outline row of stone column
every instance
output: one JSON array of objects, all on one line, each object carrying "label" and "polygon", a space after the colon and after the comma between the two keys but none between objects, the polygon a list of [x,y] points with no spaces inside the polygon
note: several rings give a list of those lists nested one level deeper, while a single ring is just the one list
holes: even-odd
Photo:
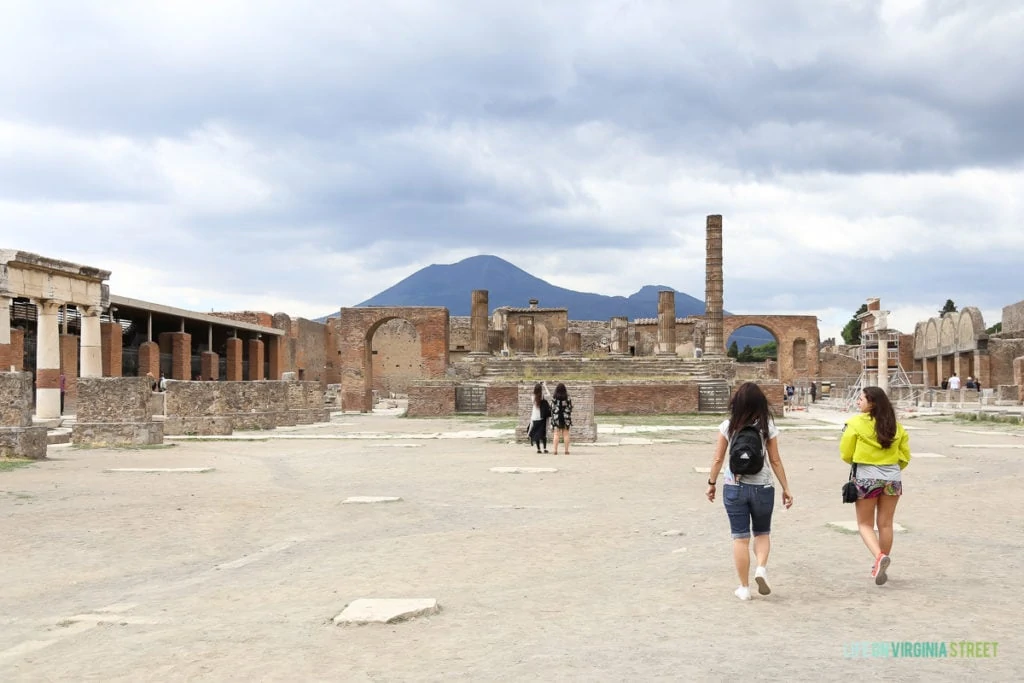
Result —
[{"label": "row of stone column", "polygon": [[975,350],[924,358],[921,361],[922,383],[925,387],[932,386],[940,386],[941,382],[955,373],[961,378],[961,387],[969,375],[981,381],[983,388],[993,388],[991,381],[991,356],[986,352]]}]

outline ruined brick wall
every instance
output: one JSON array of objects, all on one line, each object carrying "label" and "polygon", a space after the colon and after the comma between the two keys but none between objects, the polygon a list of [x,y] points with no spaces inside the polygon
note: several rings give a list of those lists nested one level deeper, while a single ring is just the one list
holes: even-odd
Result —
[{"label": "ruined brick wall", "polygon": [[[10,334],[9,360],[11,365],[13,365],[16,372],[20,372],[24,370],[24,330],[21,328],[12,328]],[[6,365],[3,369],[7,370],[9,369]]]},{"label": "ruined brick wall", "polygon": [[[573,405],[572,418],[572,425],[570,429],[570,442],[584,442],[591,443],[597,441],[597,424],[595,418],[595,388],[592,382],[564,382]],[[517,418],[516,441],[528,442],[527,432],[529,428],[533,404],[533,394],[534,382],[522,382],[517,385],[517,403],[516,414]],[[553,391],[555,387],[548,387]]]},{"label": "ruined brick wall", "polygon": [[[568,312],[563,309],[512,309],[507,312],[507,320],[509,347],[514,352],[533,352],[540,356],[558,355],[565,350],[568,327]],[[522,348],[524,342],[519,339],[518,325],[521,317],[528,317],[533,319],[534,332],[534,345],[532,349],[526,349]]]},{"label": "ruined brick wall", "polygon": [[1006,306],[1002,310],[1002,319],[1001,317],[1002,327],[1001,334],[1014,333],[1024,333],[1024,301],[1019,302]]},{"label": "ruined brick wall", "polygon": [[486,416],[515,416],[518,408],[518,383],[492,383],[486,387]]},{"label": "ruined brick wall", "polygon": [[373,390],[385,396],[390,393],[405,394],[412,382],[427,378],[425,360],[421,354],[421,342],[413,324],[403,319],[395,319],[382,324],[375,333],[372,340]]},{"label": "ruined brick wall", "polygon": [[635,338],[631,341],[631,345],[635,346],[635,356],[650,356],[655,354],[658,348],[657,343],[658,323],[649,323],[637,324],[633,325]]},{"label": "ruined brick wall", "polygon": [[231,320],[267,327],[274,327],[273,322],[274,316],[267,312],[253,311],[238,311],[234,312],[211,312],[210,315]]},{"label": "ruined brick wall", "polygon": [[619,415],[627,415],[632,414],[647,415],[694,413],[698,411],[698,384],[694,382],[670,383],[632,382],[624,381],[620,382],[595,383],[594,388],[595,409],[598,414]]},{"label": "ruined brick wall", "polygon": [[770,407],[775,417],[780,419],[783,415],[784,407],[784,389],[782,383],[757,383],[767,398]]},{"label": "ruined brick wall", "polygon": [[408,405],[407,416],[412,417],[432,417],[449,416],[455,414],[455,383],[448,381],[419,381],[408,387]]},{"label": "ruined brick wall", "polygon": [[1013,373],[1013,363],[1015,358],[1024,355],[1024,339],[990,339],[988,342],[990,379],[985,388],[990,388],[995,386],[1016,384]]},{"label": "ruined brick wall", "polygon": [[455,352],[467,352],[471,351],[471,318],[468,316],[450,316],[449,321],[449,337],[450,351]]},{"label": "ruined brick wall", "polygon": [[820,356],[818,377],[823,380],[830,380],[842,378],[855,378],[860,375],[862,368],[861,362],[849,356],[842,354],[826,352],[822,352]]},{"label": "ruined brick wall", "polygon": [[611,329],[609,321],[590,321],[570,320],[568,326],[570,330],[577,331],[581,333],[581,354],[586,355],[591,355],[609,352],[611,341]]},{"label": "ruined brick wall", "polygon": [[101,353],[102,375],[108,377],[122,377],[123,337],[123,329],[119,323],[101,322]]},{"label": "ruined brick wall", "polygon": [[78,423],[143,423],[151,420],[150,403],[151,390],[146,377],[98,378],[79,378],[78,389],[78,407],[76,419]]},{"label": "ruined brick wall", "polygon": [[20,372],[0,372],[0,427],[23,427],[32,425],[33,382],[31,374]]},{"label": "ruined brick wall", "polygon": [[914,346],[915,338],[913,334],[901,334],[899,337],[899,361],[904,371],[909,372],[913,371],[915,366],[914,357]]},{"label": "ruined brick wall", "polygon": [[337,327],[336,328],[337,318],[329,318],[325,325],[325,374],[323,380],[324,386],[339,385],[341,381],[341,353],[338,346]]},{"label": "ruined brick wall", "polygon": [[306,381],[316,381],[325,386],[326,354],[327,334],[325,324],[301,318],[294,321],[292,326],[295,333],[295,370],[303,370],[301,377]]}]

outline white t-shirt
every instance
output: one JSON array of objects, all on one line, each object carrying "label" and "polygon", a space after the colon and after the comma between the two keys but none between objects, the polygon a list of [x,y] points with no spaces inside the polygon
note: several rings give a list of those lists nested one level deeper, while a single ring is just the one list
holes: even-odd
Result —
[{"label": "white t-shirt", "polygon": [[949,378],[948,385],[949,390],[956,390],[960,389],[961,382],[959,376],[953,376]]},{"label": "white t-shirt", "polygon": [[[764,465],[761,471],[753,475],[740,475],[740,481],[737,482],[729,467],[729,455],[727,446],[724,468],[724,483],[728,485],[740,483],[752,485],[773,486],[773,481],[766,443],[764,456]],[[722,436],[729,440],[729,427],[730,421],[727,419],[720,424],[719,429]],[[773,420],[769,425],[768,441],[778,437],[779,431]]]}]

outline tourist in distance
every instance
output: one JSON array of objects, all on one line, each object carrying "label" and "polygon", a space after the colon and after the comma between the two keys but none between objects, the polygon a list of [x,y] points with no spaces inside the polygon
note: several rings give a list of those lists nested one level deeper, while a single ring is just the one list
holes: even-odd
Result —
[{"label": "tourist in distance", "polygon": [[547,446],[547,422],[552,413],[550,404],[544,397],[546,386],[541,383],[536,383],[534,389],[534,394],[528,434],[531,446],[536,445],[537,453],[541,453],[542,443],[544,453],[548,453]]},{"label": "tourist in distance", "polygon": [[765,395],[757,384],[747,381],[737,389],[731,400],[729,418],[720,425],[706,493],[709,502],[715,501],[717,475],[724,469],[723,499],[733,537],[733,556],[740,583],[734,594],[741,600],[751,600],[749,582],[751,529],[754,537],[754,551],[757,561],[755,579],[760,595],[769,595],[771,591],[766,569],[770,548],[770,533],[775,494],[773,470],[782,487],[782,503],[788,510],[793,502],[778,446],[778,431]]},{"label": "tourist in distance", "polygon": [[857,490],[856,511],[858,530],[863,541],[874,559],[871,574],[878,586],[886,583],[892,545],[894,513],[902,491],[901,473],[910,461],[909,437],[903,427],[897,422],[894,409],[886,393],[879,387],[870,386],[864,388],[856,402],[860,413],[846,421],[840,445],[841,458],[855,468],[852,474]]},{"label": "tourist in distance", "polygon": [[564,439],[566,456],[570,454],[570,430],[572,423],[572,403],[564,383],[559,383],[556,387],[553,397],[551,408],[551,420],[553,435],[553,454],[558,455],[560,437]]},{"label": "tourist in distance", "polygon": [[957,374],[953,373],[950,377],[948,381],[948,388],[951,390],[959,390],[961,386],[961,381]]}]

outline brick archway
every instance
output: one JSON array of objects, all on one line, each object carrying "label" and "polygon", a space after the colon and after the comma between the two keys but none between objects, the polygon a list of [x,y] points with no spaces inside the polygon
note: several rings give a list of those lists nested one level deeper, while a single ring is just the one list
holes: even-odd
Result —
[{"label": "brick archway", "polygon": [[[791,382],[797,379],[817,378],[819,371],[818,351],[820,344],[819,330],[816,316],[748,315],[731,315],[723,318],[723,341],[727,340],[738,329],[745,326],[757,326],[765,329],[775,337],[778,348],[778,357],[779,379],[785,382]],[[794,348],[805,348],[805,362],[799,364],[794,355]]]},{"label": "brick archway", "polygon": [[343,308],[335,324],[337,345],[336,351],[341,362],[341,401],[343,410],[366,412],[372,411],[372,387],[373,383],[372,340],[375,332],[382,324],[395,319],[402,319],[413,325],[420,340],[423,365],[426,375],[431,378],[444,377],[448,366],[449,332],[449,311],[442,307],[374,307],[370,308]]}]

